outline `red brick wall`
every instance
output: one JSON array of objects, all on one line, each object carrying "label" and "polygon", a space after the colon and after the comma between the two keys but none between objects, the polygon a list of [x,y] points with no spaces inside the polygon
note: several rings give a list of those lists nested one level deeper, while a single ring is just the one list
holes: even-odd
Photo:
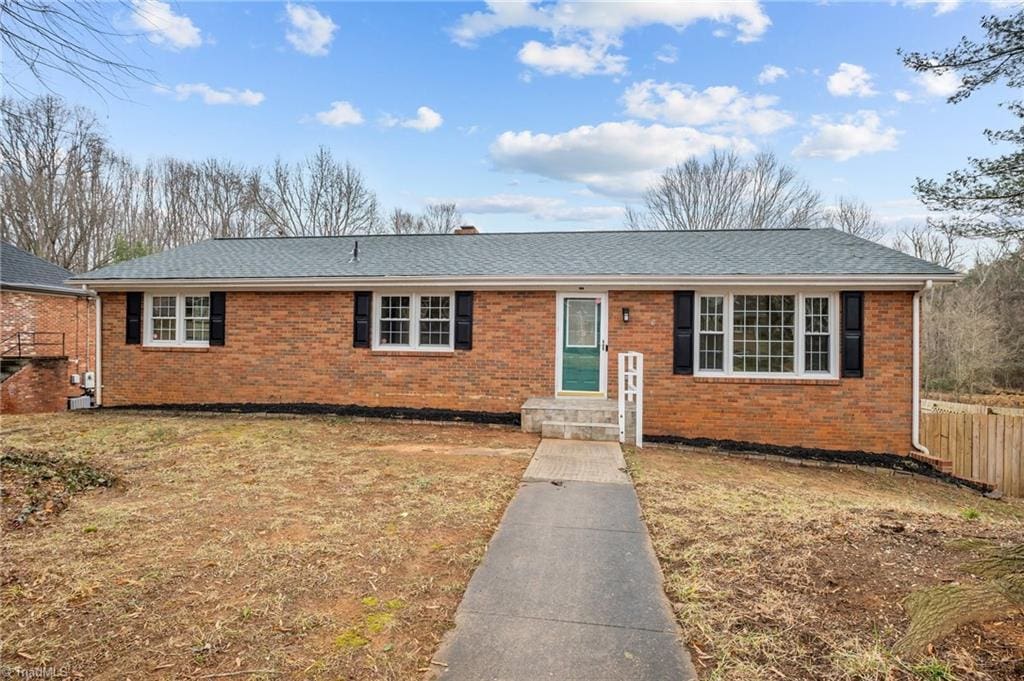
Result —
[{"label": "red brick wall", "polygon": [[[61,296],[30,292],[0,290],[0,338],[5,339],[17,332],[56,332],[65,334],[64,353],[67,357],[65,380],[61,388],[61,395],[74,396],[82,394],[82,389],[69,383],[68,376],[94,369],[95,333],[94,300],[79,296]],[[58,355],[62,352],[60,346],[38,346],[36,354]],[[53,337],[46,337],[46,341],[60,340]]]},{"label": "red brick wall", "polygon": [[[865,292],[864,378],[812,382],[793,380],[705,378],[672,375],[672,345],[673,301],[671,292],[611,292],[609,297],[610,377],[616,377],[615,352],[630,350],[645,353],[645,433],[843,450],[859,450],[905,454],[911,450],[912,348],[912,292]],[[630,307],[630,323],[622,323],[621,307]],[[610,378],[610,397],[617,391],[616,381]]]},{"label": "red brick wall", "polygon": [[23,414],[62,411],[68,407],[66,395],[67,375],[66,362],[62,359],[32,359],[19,371],[0,384],[0,413],[9,414]]},{"label": "red brick wall", "polygon": [[[266,293],[230,292],[227,296],[227,346],[198,350],[156,349],[124,345],[124,294],[103,294],[103,404],[110,406],[139,404],[303,402],[513,412],[529,397],[554,394],[555,296],[554,292],[476,292],[474,316],[474,348],[466,353],[388,353],[352,348],[352,293],[342,292]],[[672,292],[611,292],[609,297],[609,397],[614,397],[616,386],[615,352],[631,350],[644,352],[646,367],[646,433],[699,438],[725,439],[797,446],[906,453],[910,448],[911,350],[911,292],[865,293],[865,378],[815,382],[706,379],[672,375]],[[622,306],[631,307],[631,322],[621,322]]]},{"label": "red brick wall", "polygon": [[554,394],[554,292],[476,292],[474,304],[473,350],[450,353],[384,352],[352,347],[353,295],[349,292],[263,293],[229,292],[226,299],[226,346],[198,350],[158,349],[124,345],[125,303],[124,294],[103,294],[103,405],[191,403],[315,403],[438,408],[496,412],[517,412],[526,397]]}]

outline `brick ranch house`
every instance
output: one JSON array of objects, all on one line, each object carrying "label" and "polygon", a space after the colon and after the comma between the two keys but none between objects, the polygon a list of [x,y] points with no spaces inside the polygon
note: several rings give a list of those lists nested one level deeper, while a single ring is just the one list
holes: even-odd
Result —
[{"label": "brick ranch house", "polygon": [[719,440],[821,449],[909,454],[917,441],[918,297],[924,289],[960,278],[956,272],[832,229],[650,232],[484,233],[465,227],[453,234],[211,240],[96,270],[69,282],[99,292],[101,324],[98,401],[105,406],[173,405],[208,408],[255,408],[282,405],[373,411],[429,409],[465,418],[515,422],[526,400],[593,398],[596,405],[616,397],[618,352],[644,353],[644,433],[648,436]]},{"label": "brick ranch house", "polygon": [[[59,411],[67,408],[67,398],[82,395],[81,378],[92,366],[95,355],[95,301],[92,293],[79,287],[68,286],[64,282],[73,275],[70,271],[5,242],[0,242],[0,390],[0,413],[27,413]],[[73,385],[71,377],[77,375],[79,383]]]}]

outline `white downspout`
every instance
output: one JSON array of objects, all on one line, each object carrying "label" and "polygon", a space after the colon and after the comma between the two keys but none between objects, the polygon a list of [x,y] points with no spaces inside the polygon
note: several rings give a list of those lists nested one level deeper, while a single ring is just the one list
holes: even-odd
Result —
[{"label": "white downspout", "polygon": [[96,406],[102,405],[102,385],[101,360],[102,338],[102,306],[101,299],[98,292],[95,298],[96,335],[95,344],[95,379],[96,383],[95,392],[95,402]]},{"label": "white downspout", "polygon": [[933,281],[929,279],[920,290],[914,293],[912,305],[913,312],[912,367],[912,446],[927,456],[931,456],[929,449],[920,442],[920,361],[921,325],[920,296],[933,288]]}]

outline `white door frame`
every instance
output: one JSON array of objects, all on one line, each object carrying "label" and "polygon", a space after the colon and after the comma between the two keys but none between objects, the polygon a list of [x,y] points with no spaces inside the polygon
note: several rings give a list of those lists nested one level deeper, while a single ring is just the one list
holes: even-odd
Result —
[{"label": "white door frame", "polygon": [[[555,384],[555,397],[585,397],[589,396],[607,398],[608,347],[608,291],[557,291],[556,295]],[[563,394],[562,387],[562,377],[564,322],[563,314],[565,298],[599,298],[601,310],[600,322],[599,361],[599,391],[595,393],[587,392],[583,393],[573,392]]]}]

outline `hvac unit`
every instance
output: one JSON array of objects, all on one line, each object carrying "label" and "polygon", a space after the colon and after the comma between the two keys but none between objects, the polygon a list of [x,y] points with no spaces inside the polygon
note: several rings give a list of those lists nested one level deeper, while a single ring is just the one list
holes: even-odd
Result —
[{"label": "hvac unit", "polygon": [[92,408],[92,396],[88,395],[77,397],[71,397],[68,401],[68,407],[70,410],[87,409]]}]

